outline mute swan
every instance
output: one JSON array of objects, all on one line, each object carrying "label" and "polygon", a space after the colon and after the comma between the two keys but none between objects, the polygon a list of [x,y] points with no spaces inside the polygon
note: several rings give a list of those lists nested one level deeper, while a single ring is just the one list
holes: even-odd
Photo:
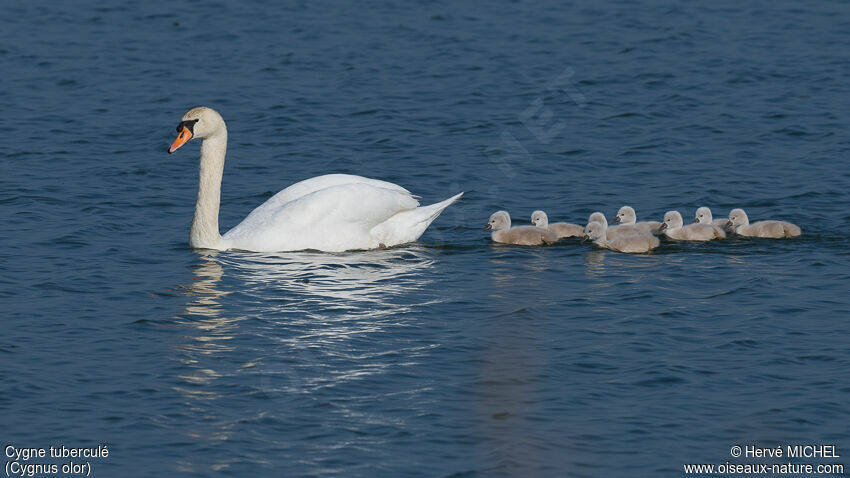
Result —
[{"label": "mute swan", "polygon": [[663,231],[666,236],[677,240],[700,241],[707,241],[715,239],[722,239],[726,238],[725,232],[720,228],[711,224],[706,224],[698,223],[685,226],[681,214],[677,211],[668,211],[664,217],[664,226]]},{"label": "mute swan", "polygon": [[701,207],[697,209],[695,216],[694,223],[712,224],[725,230],[729,227],[730,223],[729,219],[724,218],[718,219],[714,219],[711,210],[707,207]]},{"label": "mute swan", "polygon": [[733,209],[730,213],[729,218],[736,234],[749,237],[778,238],[796,237],[801,235],[801,229],[796,225],[788,222],[772,220],[761,221],[750,224],[747,214],[741,209]]},{"label": "mute swan", "polygon": [[487,225],[482,230],[492,230],[491,239],[495,242],[499,243],[523,245],[538,245],[555,243],[558,239],[558,235],[553,231],[534,226],[520,226],[511,228],[511,220],[507,211],[498,211],[491,215]]},{"label": "mute swan", "polygon": [[612,222],[624,225],[633,225],[642,229],[646,232],[653,234],[660,234],[661,232],[659,229],[662,223],[657,221],[645,221],[637,222],[635,210],[629,206],[622,206],[619,210]]},{"label": "mute swan", "polygon": [[613,227],[609,227],[608,222],[603,213],[599,212],[594,212],[589,216],[588,223],[593,222],[599,222],[603,227],[606,232],[606,237],[609,241],[620,237],[636,235],[651,235],[650,233],[641,228],[634,225],[624,225]]},{"label": "mute swan", "polygon": [[606,238],[606,225],[597,221],[591,221],[586,227],[583,241],[589,239],[599,246],[619,252],[630,253],[646,253],[659,246],[660,242],[658,238],[650,234],[645,234],[628,236],[624,236],[611,240]]},{"label": "mute swan", "polygon": [[571,237],[582,237],[584,233],[584,228],[580,225],[558,222],[560,223],[549,223],[547,214],[541,210],[537,210],[532,213],[531,219],[532,225],[555,232],[558,236],[558,238]]},{"label": "mute swan", "polygon": [[388,247],[415,241],[444,209],[461,197],[461,193],[441,202],[422,207],[410,192],[400,186],[387,182],[352,175],[334,174],[319,176],[296,183],[279,192],[255,209],[240,223],[222,236],[218,224],[221,185],[227,144],[227,131],[224,119],[214,110],[207,107],[196,107],[184,114],[177,128],[179,134],[167,152],[173,153],[192,138],[202,139],[199,170],[199,188],[189,241],[190,247],[221,250],[234,249],[259,252],[275,252],[313,249],[330,252]]}]

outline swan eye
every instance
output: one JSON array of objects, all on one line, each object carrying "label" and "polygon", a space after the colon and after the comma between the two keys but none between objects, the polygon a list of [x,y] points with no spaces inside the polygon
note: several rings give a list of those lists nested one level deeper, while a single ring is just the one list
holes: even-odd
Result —
[{"label": "swan eye", "polygon": [[175,130],[179,132],[182,131],[184,127],[189,129],[189,131],[193,133],[193,129],[195,124],[200,120],[197,119],[192,119],[194,120],[181,121],[177,126]]}]

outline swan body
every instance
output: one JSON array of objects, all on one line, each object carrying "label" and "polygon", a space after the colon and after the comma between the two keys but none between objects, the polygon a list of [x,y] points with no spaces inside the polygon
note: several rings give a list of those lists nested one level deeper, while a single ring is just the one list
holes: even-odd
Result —
[{"label": "swan body", "polygon": [[750,224],[747,214],[741,209],[733,209],[730,213],[729,218],[735,233],[742,236],[751,237],[776,238],[783,238],[796,237],[801,235],[801,231],[800,227],[789,222],[772,220],[760,221]]},{"label": "swan body", "polygon": [[240,223],[222,236],[218,227],[220,192],[227,142],[227,130],[223,119],[214,109],[198,107],[187,111],[178,127],[180,134],[169,149],[171,154],[192,138],[202,139],[199,173],[199,189],[189,242],[191,247],[221,250],[234,249],[259,252],[280,252],[312,249],[329,252],[389,247],[416,241],[436,217],[447,207],[461,197],[461,193],[436,204],[420,207],[416,198],[406,188],[387,182],[348,174],[329,174],[308,179],[289,186],[256,208]]},{"label": "swan body", "polygon": [[613,220],[613,222],[623,225],[633,225],[642,229],[647,233],[656,234],[661,234],[660,228],[663,223],[656,221],[645,221],[637,222],[635,210],[629,206],[622,206]]},{"label": "swan body", "polygon": [[606,233],[607,225],[597,221],[592,221],[586,226],[584,236],[585,240],[590,239],[598,246],[619,252],[628,253],[647,253],[659,246],[660,242],[658,238],[651,234],[625,235],[615,239],[608,239]]},{"label": "swan body", "polygon": [[507,244],[526,245],[539,245],[556,243],[558,239],[558,235],[553,231],[534,226],[525,226],[511,227],[511,220],[507,211],[498,211],[492,215],[483,230],[492,230],[491,238],[494,242]]},{"label": "swan body", "polygon": [[723,218],[718,219],[714,219],[710,208],[706,207],[701,207],[696,210],[694,223],[710,224],[714,225],[722,229],[727,230],[731,223],[730,223],[729,219]]},{"label": "swan body", "polygon": [[537,227],[550,230],[554,232],[558,235],[558,238],[571,237],[582,237],[584,234],[584,228],[580,225],[558,222],[560,223],[549,223],[547,214],[541,210],[537,210],[532,213],[531,220],[532,224]]},{"label": "swan body", "polygon": [[664,226],[666,226],[663,230],[664,234],[671,239],[691,241],[707,241],[717,239],[725,239],[727,234],[720,228],[711,224],[696,223],[685,226],[681,214],[677,211],[668,211],[664,217]]}]

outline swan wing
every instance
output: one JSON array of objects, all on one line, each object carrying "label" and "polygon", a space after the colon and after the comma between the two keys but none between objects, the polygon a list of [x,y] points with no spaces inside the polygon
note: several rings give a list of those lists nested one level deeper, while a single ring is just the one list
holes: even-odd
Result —
[{"label": "swan wing", "polygon": [[[230,248],[264,252],[289,251],[311,249],[333,252],[358,249],[378,248],[379,242],[369,234],[372,228],[400,212],[417,208],[419,203],[408,191],[390,183],[378,182],[395,186],[391,188],[381,187],[368,182],[340,183],[308,192],[288,201],[275,200],[277,195],[256,209],[239,224],[222,236]],[[294,196],[324,183],[319,181],[295,190]],[[323,184],[328,184],[344,178],[335,178]]]},{"label": "swan wing", "polygon": [[396,184],[355,175],[343,174],[329,174],[306,179],[291,185],[280,191],[250,213],[263,215],[268,213],[268,210],[274,210],[287,203],[317,191],[331,187],[346,184],[364,184],[400,192],[412,196],[408,190]]}]

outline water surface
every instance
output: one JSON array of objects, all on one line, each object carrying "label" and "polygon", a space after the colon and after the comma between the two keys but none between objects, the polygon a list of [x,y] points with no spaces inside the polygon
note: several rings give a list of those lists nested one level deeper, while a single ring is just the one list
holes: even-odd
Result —
[{"label": "water surface", "polygon": [[[684,463],[725,463],[732,445],[823,444],[848,447],[849,329],[847,209],[850,174],[846,125],[850,122],[848,5],[840,2],[717,2],[704,6],[647,1],[640,4],[560,2],[293,3],[103,2],[89,0],[66,4],[38,1],[0,7],[0,220],[0,295],[2,302],[0,441],[22,447],[109,445],[110,458],[93,462],[94,476],[604,476],[656,476],[680,473]],[[227,230],[273,193],[298,180],[330,172],[354,173],[400,183],[429,203],[466,191],[414,245],[397,249],[339,254],[261,254],[191,250],[187,242],[197,184],[197,143],[165,155],[182,113],[199,104],[215,107],[227,120],[230,141],[222,193],[221,225]],[[494,246],[481,228],[496,209],[508,209],[518,225],[540,207],[555,221],[583,222],[593,210],[612,216],[625,203],[649,220],[677,208],[688,218],[704,204],[720,215],[741,206],[755,219],[777,217],[800,224],[804,237],[785,241],[740,239],[704,244],[664,243],[654,255],[632,256],[602,251],[574,240],[543,248]]]}]

